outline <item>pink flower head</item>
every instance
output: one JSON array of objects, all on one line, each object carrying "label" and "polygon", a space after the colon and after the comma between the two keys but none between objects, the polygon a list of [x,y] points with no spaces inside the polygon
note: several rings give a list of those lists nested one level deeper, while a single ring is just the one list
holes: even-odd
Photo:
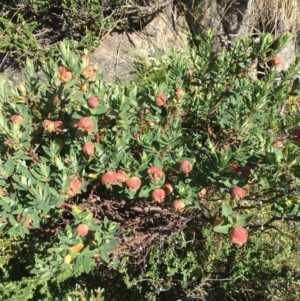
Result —
[{"label": "pink flower head", "polygon": [[94,124],[93,120],[89,117],[83,117],[79,119],[78,124],[78,129],[82,131],[87,131],[89,133],[93,132],[94,128]]},{"label": "pink flower head", "polygon": [[248,234],[247,230],[242,227],[238,227],[230,231],[228,235],[229,235],[229,240],[230,238],[231,242],[240,246],[246,243],[248,239]]}]

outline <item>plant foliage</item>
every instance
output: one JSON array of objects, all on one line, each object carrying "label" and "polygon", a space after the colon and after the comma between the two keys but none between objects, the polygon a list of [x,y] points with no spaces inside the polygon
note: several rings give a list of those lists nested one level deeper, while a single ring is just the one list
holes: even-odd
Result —
[{"label": "plant foliage", "polygon": [[[3,240],[1,266],[5,282],[21,292],[27,291],[34,299],[40,286],[44,298],[50,298],[51,286],[58,295],[69,299],[81,289],[73,285],[67,290],[62,287],[64,283],[80,280],[85,287],[80,300],[88,300],[96,295],[113,301],[125,296],[130,288],[132,301],[146,295],[147,300],[154,300],[182,292],[207,299],[220,296],[236,297],[237,292],[245,298],[268,298],[271,294],[283,298],[280,288],[284,287],[288,295],[297,298],[299,284],[296,253],[299,247],[294,238],[298,233],[299,217],[299,149],[300,137],[298,104],[300,83],[296,76],[300,66],[300,58],[286,71],[278,74],[276,68],[278,51],[290,40],[287,35],[274,42],[269,34],[263,35],[258,43],[246,38],[235,43],[233,47],[218,54],[213,53],[213,38],[210,32],[201,39],[199,47],[180,54],[173,52],[156,64],[156,68],[149,77],[151,67],[139,66],[141,76],[134,82],[124,85],[103,83],[101,71],[90,63],[87,51],[80,59],[71,51],[68,43],[59,43],[58,50],[60,55],[58,60],[50,59],[42,66],[45,80],[41,82],[32,61],[27,59],[22,82],[10,90],[3,75],[0,80],[0,138],[1,142],[0,179],[1,236]],[[232,238],[231,230],[247,226],[248,239]],[[159,203],[154,203],[153,192],[163,188],[166,194]],[[255,58],[263,71],[255,78],[252,62]],[[17,267],[28,276],[11,279],[13,272]],[[274,241],[278,241],[275,246],[285,259],[265,250],[274,246]],[[93,279],[99,279],[104,292],[96,291],[99,284],[88,284]],[[262,266],[268,275],[262,286]],[[6,294],[13,296],[13,290],[6,290]],[[175,207],[179,200],[182,207]],[[115,279],[118,285],[110,284]]]}]

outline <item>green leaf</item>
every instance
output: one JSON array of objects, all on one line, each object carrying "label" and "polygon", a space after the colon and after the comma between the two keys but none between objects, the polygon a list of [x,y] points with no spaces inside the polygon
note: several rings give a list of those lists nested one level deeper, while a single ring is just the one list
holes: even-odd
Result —
[{"label": "green leaf", "polygon": [[139,197],[148,197],[150,195],[150,191],[149,187],[145,186],[143,186],[140,191],[139,193]]},{"label": "green leaf", "polygon": [[33,176],[39,181],[43,181],[44,179],[44,175],[43,175],[40,173],[39,173],[33,169],[30,171]]},{"label": "green leaf", "polygon": [[156,156],[153,163],[155,167],[156,166],[162,168],[163,167],[163,163],[158,156]]},{"label": "green leaf", "polygon": [[254,215],[255,214],[246,214],[242,215],[238,215],[233,227],[244,227],[248,225],[251,221]]},{"label": "green leaf", "polygon": [[90,230],[95,231],[99,230],[99,225],[92,219],[85,219],[84,222],[89,228]]},{"label": "green leaf", "polygon": [[230,224],[224,225],[222,225],[222,223],[220,224],[215,227],[214,226],[214,231],[218,233],[226,234],[228,233],[230,228],[231,228],[231,225]]},{"label": "green leaf", "polygon": [[99,115],[105,113],[107,110],[108,109],[104,106],[98,106],[98,107],[91,109],[90,110],[93,115]]},{"label": "green leaf", "polygon": [[227,217],[232,214],[232,209],[230,205],[226,202],[223,202],[222,207],[222,216]]},{"label": "green leaf", "polygon": [[52,272],[48,271],[50,272],[45,272],[40,278],[41,280],[45,281],[51,279],[52,279],[55,273],[51,271]]},{"label": "green leaf", "polygon": [[141,158],[143,164],[144,163],[148,163],[148,157],[146,152],[144,151],[143,150]]},{"label": "green leaf", "polygon": [[88,247],[85,247],[83,251],[82,250],[81,255],[90,256],[90,257],[94,255],[99,253],[99,249],[91,246],[86,246]]},{"label": "green leaf", "polygon": [[[41,227],[40,226],[40,218],[37,211],[35,209],[31,214],[32,221],[32,225],[37,228]],[[45,216],[45,213],[44,214]]]},{"label": "green leaf", "polygon": [[105,216],[104,217],[104,228],[107,229],[108,229],[109,225],[109,221],[110,222],[108,218]]},{"label": "green leaf", "polygon": [[93,216],[93,213],[89,211],[87,213],[86,211],[83,215],[83,218],[87,220],[92,220]]},{"label": "green leaf", "polygon": [[53,158],[55,155],[55,153],[54,153],[50,150],[51,149],[45,146],[42,146],[43,149],[47,155],[51,158]]},{"label": "green leaf", "polygon": [[42,210],[43,211],[43,215],[46,216],[49,212],[51,209],[51,207],[46,203],[42,203],[38,205],[37,208],[38,210]]},{"label": "green leaf", "polygon": [[100,253],[100,255],[103,261],[107,263],[109,263],[109,259],[108,252],[105,250],[101,250]]},{"label": "green leaf", "polygon": [[91,258],[87,256],[83,256],[83,264],[82,262],[84,270],[87,274],[91,271],[92,266],[91,268]]},{"label": "green leaf", "polygon": [[114,239],[110,239],[108,243],[105,242],[102,246],[101,249],[106,251],[108,252],[116,248],[117,248],[117,244],[115,240]]},{"label": "green leaf", "polygon": [[5,173],[7,177],[9,177],[13,174],[14,170],[14,160],[11,158],[9,158],[5,163],[4,165],[5,169]]},{"label": "green leaf", "polygon": [[77,257],[76,262],[74,268],[75,271],[79,271],[82,266],[83,260],[83,255],[82,257],[81,255]]}]

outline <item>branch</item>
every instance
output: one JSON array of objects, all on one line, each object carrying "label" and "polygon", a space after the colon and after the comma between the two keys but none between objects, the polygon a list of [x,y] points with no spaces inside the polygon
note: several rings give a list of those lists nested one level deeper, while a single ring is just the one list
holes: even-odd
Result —
[{"label": "branch", "polygon": [[127,248],[133,247],[134,245],[143,241],[151,236],[152,235],[148,233],[136,238],[127,244],[120,246],[108,252],[109,255],[111,255],[119,252]]}]

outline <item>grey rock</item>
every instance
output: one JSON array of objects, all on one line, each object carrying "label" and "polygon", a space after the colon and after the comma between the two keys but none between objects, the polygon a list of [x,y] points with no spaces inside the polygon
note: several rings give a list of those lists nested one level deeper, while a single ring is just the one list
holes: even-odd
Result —
[{"label": "grey rock", "polygon": [[[175,48],[178,51],[183,51],[189,42],[190,37],[189,32],[199,35],[204,35],[206,31],[210,28],[216,38],[215,51],[218,51],[234,42],[235,38],[241,38],[247,35],[255,35],[259,37],[261,33],[255,13],[258,10],[259,0],[183,0],[184,9],[184,13],[178,13],[176,5],[170,0],[170,2],[161,2],[162,6],[161,11],[152,15],[145,25],[139,30],[124,31],[121,33],[115,31],[105,36],[100,46],[91,56],[91,61],[98,64],[103,71],[105,82],[112,82],[116,76],[123,82],[133,79],[135,76],[134,63],[150,56],[159,56],[171,48]],[[296,36],[281,52],[279,56],[282,62],[278,67],[278,71],[287,70],[291,63],[295,60],[297,48],[297,39],[299,43],[300,37]],[[290,31],[293,24],[283,16],[272,25],[269,20],[265,20],[269,27],[275,30],[274,37],[277,38],[281,35]],[[6,70],[12,83],[20,78],[12,67]]]},{"label": "grey rock", "polygon": [[134,71],[133,64],[144,57],[153,56],[163,53],[168,49],[175,48],[181,51],[188,42],[188,38],[187,33],[189,29],[184,17],[177,15],[176,10],[172,5],[168,5],[163,12],[158,13],[156,17],[140,31],[123,32],[123,33],[114,32],[106,37],[100,46],[91,56],[92,62],[97,62],[104,72],[104,81],[111,82],[116,76],[122,81],[127,81],[134,78]]}]

